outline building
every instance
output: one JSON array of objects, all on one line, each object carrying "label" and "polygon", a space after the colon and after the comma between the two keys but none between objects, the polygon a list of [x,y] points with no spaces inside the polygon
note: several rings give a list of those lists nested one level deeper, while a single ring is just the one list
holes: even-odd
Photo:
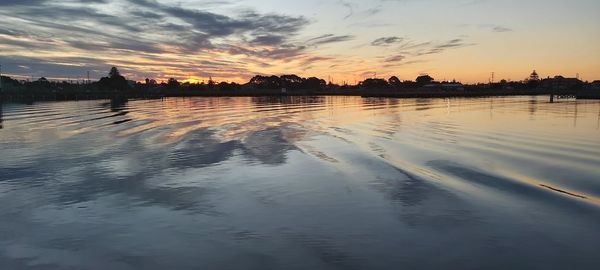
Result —
[{"label": "building", "polygon": [[546,89],[559,90],[574,90],[579,89],[583,86],[583,82],[580,80],[576,78],[566,78],[562,76],[555,76],[554,78],[550,78],[542,80],[540,84],[541,87]]}]

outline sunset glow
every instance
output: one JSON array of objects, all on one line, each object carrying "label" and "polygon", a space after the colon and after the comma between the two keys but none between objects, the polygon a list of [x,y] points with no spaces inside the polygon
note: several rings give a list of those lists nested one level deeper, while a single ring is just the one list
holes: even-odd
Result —
[{"label": "sunset glow", "polygon": [[600,78],[600,20],[597,14],[600,2],[593,0],[570,1],[438,0],[402,0],[392,1],[332,0],[282,1],[268,0],[212,1],[99,0],[81,1],[60,0],[52,1],[41,0],[19,1],[9,0],[0,2],[0,14],[3,19],[0,29],[0,62],[4,74],[18,78],[85,79],[88,71],[94,80],[104,76],[111,66],[117,66],[127,78],[142,81],[146,78],[153,78],[160,82],[172,77],[184,82],[221,81],[245,82],[255,74],[297,74],[304,77],[317,76],[338,83],[352,83],[374,76],[386,78],[396,74],[402,80],[412,80],[420,74],[429,74],[438,79],[456,80],[468,83],[488,81],[493,71],[496,79],[522,80],[535,68],[542,77],[558,75],[592,81]]}]

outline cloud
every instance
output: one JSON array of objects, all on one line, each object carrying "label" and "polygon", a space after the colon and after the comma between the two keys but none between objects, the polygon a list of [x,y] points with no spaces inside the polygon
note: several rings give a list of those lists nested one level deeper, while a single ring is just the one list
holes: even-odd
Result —
[{"label": "cloud", "polygon": [[[75,55],[93,58],[93,68],[104,68],[111,65],[123,64],[122,69],[149,76],[163,76],[166,68],[172,76],[192,72],[196,74],[217,74],[248,73],[247,63],[267,63],[268,59],[284,61],[288,58],[306,55],[308,47],[350,40],[350,36],[329,36],[308,42],[299,40],[296,35],[311,22],[301,16],[290,16],[272,13],[263,14],[252,10],[239,11],[226,15],[210,11],[185,7],[170,3],[151,0],[89,0],[85,1],[65,0],[41,0],[23,1],[1,0],[0,14],[3,18],[3,23],[0,27],[0,48],[5,59],[25,51],[31,57],[20,61],[30,64],[40,60],[40,65],[28,65],[49,77],[60,77],[61,72],[83,72],[55,64],[69,59],[58,59],[58,55]],[[245,61],[227,62],[232,54],[245,57]],[[211,1],[206,5],[221,5],[229,3],[224,1]],[[14,73],[20,71],[15,66]],[[166,64],[174,62],[178,65]]]},{"label": "cloud", "polygon": [[507,32],[512,32],[513,30],[513,29],[501,26],[496,26],[494,27],[493,27],[492,31],[495,32],[500,32],[498,33]]},{"label": "cloud", "polygon": [[400,37],[395,37],[395,36],[393,37],[385,37],[379,38],[375,40],[370,44],[373,46],[387,46],[392,44],[397,43],[404,41],[404,39]]},{"label": "cloud", "polygon": [[[26,1],[0,0],[0,15],[4,19],[0,29],[0,39],[1,61],[20,63],[29,70],[6,64],[11,73],[51,77],[72,77],[91,69],[95,77],[103,75],[110,66],[116,65],[125,73],[138,80],[146,77],[187,79],[192,74],[196,76],[227,76],[237,80],[250,77],[255,73],[276,73],[283,69],[290,72],[306,69],[316,62],[315,69],[336,65],[340,69],[372,69],[371,65],[398,65],[414,62],[419,58],[470,45],[463,37],[445,42],[411,40],[407,37],[387,36],[365,41],[362,46],[384,47],[388,55],[376,57],[377,61],[366,60],[354,52],[340,51],[343,55],[327,55],[318,48],[335,46],[358,39],[350,29],[348,33],[322,33],[307,37],[304,32],[315,21],[306,17],[274,13],[262,13],[252,9],[231,8],[232,1],[203,1],[201,8],[178,1],[134,0],[36,0]],[[365,7],[354,1],[340,0],[339,4],[346,7],[355,24],[359,22],[360,16],[370,16],[384,11],[381,2]],[[363,25],[371,27],[391,26],[384,21],[362,21]],[[19,56],[27,57],[23,59],[11,59]]]},{"label": "cloud", "polygon": [[424,45],[417,47],[412,47],[414,48],[418,49],[410,53],[415,56],[432,55],[441,53],[449,49],[453,49],[465,47],[475,45],[475,44],[466,42],[462,39],[458,38],[457,39],[453,39],[445,42],[436,44],[432,42],[420,43]]},{"label": "cloud", "polygon": [[[253,43],[275,46],[286,43],[286,39],[295,36],[308,22],[305,18],[272,14],[261,14],[251,11],[247,11],[234,16],[229,16],[201,10],[190,9],[171,5],[167,5],[151,0],[127,0],[130,4],[122,11],[113,16],[87,5],[67,5],[68,1],[58,1],[48,2],[39,0],[39,5],[26,7],[10,5],[4,15],[26,21],[37,30],[48,30],[66,35],[79,37],[86,36],[85,42],[66,42],[70,44],[83,44],[92,39],[94,44],[117,44],[128,45],[119,47],[135,47],[145,52],[155,53],[157,46],[146,46],[141,44],[165,43],[182,49],[182,52],[190,52],[194,45],[200,49],[212,48],[216,39],[229,39],[239,42],[249,38]],[[87,2],[103,3],[106,1],[83,1]],[[14,25],[13,29],[19,29],[21,25]],[[110,8],[118,1],[106,6]]]},{"label": "cloud", "polygon": [[274,45],[281,44],[285,40],[285,36],[275,35],[263,35],[259,36],[255,36],[251,43],[259,45]]},{"label": "cloud", "polygon": [[353,16],[354,14],[354,8],[353,4],[347,1],[343,0],[339,0],[338,2],[342,7],[346,8],[348,13],[344,17],[344,19],[347,19]]},{"label": "cloud", "polygon": [[511,28],[506,26],[494,24],[479,24],[475,25],[471,24],[464,24],[460,26],[463,27],[474,27],[472,26],[478,27],[485,30],[489,30],[496,33],[502,33],[515,31]]},{"label": "cloud", "polygon": [[375,7],[377,8],[371,8],[365,11],[366,15],[370,16],[375,15],[381,12],[383,10],[379,7]]},{"label": "cloud", "polygon": [[423,42],[412,40],[408,38],[390,37],[383,37],[377,39],[370,44],[374,46],[388,46],[396,51],[393,55],[380,56],[379,59],[382,59],[380,63],[384,68],[390,68],[426,62],[430,59],[423,59],[424,57],[432,55],[439,54],[451,49],[455,49],[475,45],[466,41],[462,38],[456,38],[443,42],[427,41]]},{"label": "cloud", "polygon": [[319,37],[308,40],[308,44],[313,46],[326,44],[333,43],[348,41],[354,39],[354,37],[350,35],[343,35],[339,36],[331,34],[327,34]]},{"label": "cloud", "polygon": [[402,55],[394,55],[396,56],[392,56],[385,59],[384,62],[400,62],[404,60],[405,58],[406,60],[406,56]]},{"label": "cloud", "polygon": [[4,55],[6,56],[0,56],[0,60],[3,64],[3,72],[10,74],[22,74],[24,73],[37,79],[42,76],[56,78],[66,78],[65,74],[70,74],[71,76],[75,76],[79,75],[80,79],[84,77],[84,72],[98,70],[103,72],[110,67],[104,61],[92,58],[78,57],[57,57],[52,59],[48,59],[33,57]]}]

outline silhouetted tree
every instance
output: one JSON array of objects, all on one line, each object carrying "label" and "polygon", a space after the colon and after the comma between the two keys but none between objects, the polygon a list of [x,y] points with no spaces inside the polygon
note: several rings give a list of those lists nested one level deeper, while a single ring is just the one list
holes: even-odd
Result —
[{"label": "silhouetted tree", "polygon": [[261,89],[276,89],[281,88],[281,80],[279,77],[275,76],[265,76],[257,75],[250,80],[249,84],[250,84],[256,88]]},{"label": "silhouetted tree", "polygon": [[310,78],[304,80],[303,84],[303,88],[311,90],[320,90],[325,88],[327,84],[325,80],[314,77],[310,77]]},{"label": "silhouetted tree", "polygon": [[364,81],[360,83],[362,84],[360,84],[362,87],[371,89],[376,88],[387,88],[389,85],[387,81],[383,79],[367,79]]},{"label": "silhouetted tree", "polygon": [[526,87],[530,89],[533,89],[538,87],[540,83],[540,81],[538,80],[528,80],[526,83]]},{"label": "silhouetted tree", "polygon": [[121,91],[128,90],[129,86],[125,77],[121,76],[120,73],[116,67],[112,67],[108,75],[110,76],[106,77],[102,77],[98,83],[99,87],[100,88],[104,90]]},{"label": "silhouetted tree", "polygon": [[20,84],[21,83],[17,80],[13,79],[10,77],[5,76],[1,76],[0,79],[2,82],[2,86],[13,85],[11,86],[16,86]]},{"label": "silhouetted tree", "polygon": [[208,83],[207,84],[207,88],[210,89],[214,89],[216,84],[216,82],[211,78],[213,77],[209,77]]},{"label": "silhouetted tree", "polygon": [[390,85],[394,87],[399,87],[401,84],[401,82],[399,78],[395,76],[393,76],[388,79],[389,86]]},{"label": "silhouetted tree", "polygon": [[174,78],[169,78],[167,82],[167,87],[171,89],[173,89],[178,88],[181,84]]},{"label": "silhouetted tree", "polygon": [[40,85],[46,86],[50,85],[50,83],[48,79],[44,77],[39,78],[36,82],[36,83]]},{"label": "silhouetted tree", "polygon": [[305,80],[305,79],[302,78],[296,75],[291,74],[293,75],[283,75],[280,77],[280,81],[281,87],[283,87],[291,89],[296,89],[300,88]]},{"label": "silhouetted tree", "polygon": [[420,86],[425,86],[423,85],[431,84],[434,80],[435,79],[428,75],[423,75],[416,78],[416,83]]},{"label": "silhouetted tree", "polygon": [[235,83],[220,82],[218,85],[219,90],[224,91],[233,91],[237,89],[239,85]]},{"label": "silhouetted tree", "polygon": [[121,76],[120,73],[116,67],[112,67],[109,73],[109,78],[113,78]]}]

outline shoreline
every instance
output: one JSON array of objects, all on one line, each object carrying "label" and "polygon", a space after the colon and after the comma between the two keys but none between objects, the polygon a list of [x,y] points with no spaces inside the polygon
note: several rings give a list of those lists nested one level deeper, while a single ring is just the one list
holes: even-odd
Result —
[{"label": "shoreline", "polygon": [[526,89],[511,90],[489,89],[467,90],[459,91],[455,90],[425,89],[400,89],[396,90],[382,89],[355,89],[333,90],[296,90],[283,92],[278,89],[263,89],[259,90],[237,90],[229,91],[217,90],[195,91],[194,92],[177,90],[173,91],[149,92],[130,91],[120,92],[88,92],[63,94],[65,93],[0,93],[0,102],[11,102],[61,101],[96,100],[125,99],[152,99],[174,97],[307,97],[330,96],[355,96],[369,98],[449,98],[482,97],[527,96],[553,96],[560,98],[590,99],[595,100],[600,99],[600,91],[553,91],[546,89]]}]

